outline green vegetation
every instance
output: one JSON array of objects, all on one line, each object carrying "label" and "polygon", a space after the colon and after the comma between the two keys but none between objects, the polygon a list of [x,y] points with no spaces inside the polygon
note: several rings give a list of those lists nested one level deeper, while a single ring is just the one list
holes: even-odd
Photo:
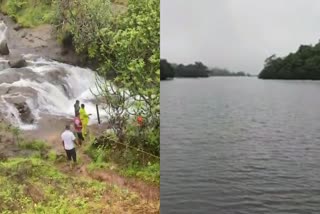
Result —
[{"label": "green vegetation", "polygon": [[213,68],[211,69],[206,66],[201,62],[195,62],[195,64],[184,65],[180,64],[178,65],[167,62],[167,60],[163,59],[162,59],[160,63],[161,69],[161,80],[171,79],[175,77],[199,77],[220,76],[251,76],[251,75],[241,71],[242,72],[232,72],[226,69],[217,68]]},{"label": "green vegetation", "polygon": [[160,166],[159,159],[155,156],[142,150],[138,150],[134,147],[128,147],[128,144],[121,144],[117,142],[116,136],[109,133],[97,139],[90,144],[87,145],[85,151],[92,159],[93,161],[89,166],[89,170],[104,169],[109,169],[114,170],[123,175],[127,177],[133,177],[152,183],[160,185]]},{"label": "green vegetation", "polygon": [[179,65],[174,67],[175,73],[175,77],[209,77],[209,70],[207,66],[200,62],[195,62],[195,64],[191,64],[187,65],[179,64]]},{"label": "green vegetation", "polygon": [[242,71],[236,72],[232,72],[226,69],[217,68],[213,68],[209,70],[209,75],[212,76],[251,76],[251,75],[246,73]]},{"label": "green vegetation", "polygon": [[158,163],[154,163],[156,164],[150,164],[145,167],[138,166],[133,166],[125,168],[120,168],[119,172],[123,175],[129,177],[136,177],[143,180],[148,182],[153,183],[160,185],[160,164]]},{"label": "green vegetation", "polygon": [[3,0],[1,3],[1,11],[7,14],[21,25],[24,27],[32,27],[37,26],[41,24],[50,23],[54,20],[55,14],[53,0]]},{"label": "green vegetation", "polygon": [[[116,0],[112,1],[104,0],[45,0],[6,0],[1,2],[1,9],[23,26],[31,27],[50,22],[56,26],[58,39],[64,44],[71,44],[78,53],[86,56],[98,65],[97,72],[101,78],[96,78],[99,91],[96,95],[105,109],[110,109],[109,115],[112,131],[102,135],[86,148],[86,152],[94,160],[90,165],[83,156],[79,155],[79,163],[89,164],[88,169],[92,171],[102,169],[114,170],[122,175],[139,179],[156,184],[160,184],[160,70],[160,0]],[[10,128],[12,141],[19,149],[36,152],[32,157],[24,158],[10,158],[0,164],[0,202],[0,212],[7,213],[13,212],[20,213],[99,213],[103,210],[107,210],[111,213],[124,213],[129,211],[133,213],[157,213],[159,209],[159,204],[152,202],[147,203],[136,195],[104,183],[89,180],[78,175],[75,177],[61,173],[63,166],[60,155],[46,146],[45,142],[39,141],[30,142],[22,140],[19,129]],[[120,10],[114,10],[114,4],[120,5]],[[15,204],[12,199],[18,200]]]},{"label": "green vegetation", "polygon": [[264,68],[259,75],[259,78],[264,79],[301,79],[320,80],[320,43],[313,46],[303,45],[302,44],[299,48],[295,53],[291,53],[287,56],[282,58],[277,57],[273,55],[266,59]]},{"label": "green vegetation", "polygon": [[[65,23],[57,29],[64,35],[71,35],[74,46],[78,52],[86,55],[90,58],[97,61],[99,65],[98,72],[102,79],[97,80],[99,91],[96,95],[103,103],[105,109],[109,109],[110,123],[114,131],[117,142],[128,145],[133,145],[150,153],[159,156],[160,150],[160,63],[160,0],[128,0],[126,9],[119,13],[113,13],[110,1],[100,0],[87,1],[85,0],[73,1],[59,0],[58,5],[61,11],[58,17],[59,23]],[[140,115],[143,119],[143,124],[138,125],[134,122]]]},{"label": "green vegetation", "polygon": [[33,140],[35,141],[24,141],[20,143],[19,142],[19,147],[23,149],[33,150],[40,151],[47,149],[48,147],[47,143],[43,141],[37,140]]},{"label": "green vegetation", "polygon": [[174,78],[175,74],[175,72],[171,64],[166,61],[168,60],[162,59],[161,58],[160,65],[160,69],[161,73],[160,74],[160,79],[163,80],[170,79]]},{"label": "green vegetation", "polygon": [[138,196],[120,188],[86,178],[78,177],[73,177],[62,173],[53,165],[40,159],[34,158],[14,158],[0,163],[0,212],[3,213],[92,213],[100,213],[107,210],[110,213],[124,213],[129,210],[134,213],[138,212],[145,213],[155,213],[158,206],[152,203],[147,203],[140,199]]}]

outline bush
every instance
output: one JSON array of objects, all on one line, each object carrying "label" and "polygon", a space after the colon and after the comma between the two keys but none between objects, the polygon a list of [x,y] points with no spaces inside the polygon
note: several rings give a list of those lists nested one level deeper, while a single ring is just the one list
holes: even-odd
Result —
[{"label": "bush", "polygon": [[124,169],[120,170],[120,173],[128,177],[136,177],[148,182],[160,184],[160,166],[159,162],[157,162],[153,164],[150,163],[145,167],[134,166],[134,165]]},{"label": "bush", "polygon": [[51,161],[56,161],[57,159],[57,155],[55,151],[54,150],[50,150],[48,154],[48,160]]},{"label": "bush", "polygon": [[20,148],[25,149],[40,151],[46,150],[48,147],[47,143],[43,141],[39,140],[35,140],[33,141],[29,141],[21,142],[19,145]]},{"label": "bush", "polygon": [[54,5],[51,0],[42,1],[28,0],[7,0],[2,3],[2,8],[1,6],[2,12],[6,13],[20,24],[25,27],[31,27],[46,23],[51,23],[53,22],[55,18],[55,14]]}]

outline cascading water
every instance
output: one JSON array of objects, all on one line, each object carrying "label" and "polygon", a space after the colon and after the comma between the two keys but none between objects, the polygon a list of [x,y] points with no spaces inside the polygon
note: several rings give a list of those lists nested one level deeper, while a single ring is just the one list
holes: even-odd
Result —
[{"label": "cascading water", "polygon": [[[0,117],[4,117],[13,124],[18,126],[23,129],[32,129],[37,127],[37,122],[41,119],[42,115],[53,115],[71,118],[74,116],[74,104],[76,99],[85,104],[87,113],[91,113],[90,123],[97,123],[96,112],[96,107],[94,103],[95,98],[91,91],[96,91],[95,85],[96,81],[96,75],[92,70],[69,65],[46,59],[31,54],[22,55],[28,64],[22,68],[10,68],[9,61],[6,57],[0,57]],[[0,43],[6,43],[8,38],[7,33],[7,26],[2,22],[0,22]],[[106,115],[105,111],[100,111],[101,117]]]},{"label": "cascading water", "polygon": [[0,44],[4,42],[6,42],[6,41],[8,37],[8,28],[4,22],[2,20],[0,23]]},{"label": "cascading water", "polygon": [[[31,126],[23,123],[20,118],[18,111],[13,103],[8,102],[7,98],[18,96],[22,96],[26,99],[26,103],[30,109],[32,114],[35,118],[35,123],[40,119],[41,114],[58,115],[58,116],[71,117],[74,115],[74,108],[73,106],[76,100],[78,100],[86,105],[86,111],[93,115],[90,120],[91,123],[96,122],[97,118],[95,116],[96,108],[94,103],[92,103],[95,97],[90,91],[95,91],[96,78],[95,73],[91,70],[60,63],[39,58],[35,60],[28,60],[28,56],[25,56],[29,65],[22,69],[24,70],[7,68],[1,71],[0,72],[0,89],[5,90],[15,88],[14,93],[0,94],[1,98],[0,105],[0,111],[14,124],[18,125],[24,129],[35,128],[36,126]],[[9,78],[9,82],[10,83],[4,82],[1,78],[2,75],[7,75],[7,82]],[[21,74],[15,79],[10,81],[11,76],[16,77],[15,73]],[[33,93],[27,94],[25,93],[26,89],[32,89]],[[103,111],[101,111],[102,117],[105,115]]]}]

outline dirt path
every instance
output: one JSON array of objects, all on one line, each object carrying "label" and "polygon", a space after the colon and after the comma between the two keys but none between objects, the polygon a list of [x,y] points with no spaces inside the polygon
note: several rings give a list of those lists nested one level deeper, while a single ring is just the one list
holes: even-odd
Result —
[{"label": "dirt path", "polygon": [[[112,170],[108,169],[103,169],[91,171],[88,170],[88,166],[92,161],[90,157],[83,152],[84,148],[82,147],[77,149],[77,155],[81,160],[80,164],[73,170],[70,170],[69,166],[66,162],[57,164],[58,168],[63,172],[69,174],[73,176],[81,176],[93,179],[111,184],[116,185],[122,188],[127,189],[137,194],[143,199],[147,201],[156,201],[160,200],[160,191],[159,186],[150,184],[134,178],[128,178],[120,175],[116,172]],[[71,123],[72,120],[65,118],[52,117],[47,115],[39,122],[39,129],[30,131],[25,131],[24,134],[27,139],[44,139],[57,154],[65,156],[65,152],[62,146],[60,137],[61,133],[64,129],[66,123]],[[89,127],[89,132],[96,134],[102,130],[106,128],[106,125],[93,125]]]},{"label": "dirt path", "polygon": [[147,201],[156,201],[160,200],[160,193],[159,186],[149,184],[134,178],[130,178],[124,177],[120,175],[116,172],[112,170],[106,169],[96,170],[89,172],[88,170],[88,166],[92,161],[90,157],[83,153],[82,149],[77,149],[77,155],[80,156],[82,163],[72,170],[70,170],[69,166],[65,163],[59,164],[58,166],[61,171],[65,173],[73,176],[77,176],[81,175],[81,176],[93,179],[110,184],[115,185],[124,189],[127,189],[137,194],[143,199]]}]

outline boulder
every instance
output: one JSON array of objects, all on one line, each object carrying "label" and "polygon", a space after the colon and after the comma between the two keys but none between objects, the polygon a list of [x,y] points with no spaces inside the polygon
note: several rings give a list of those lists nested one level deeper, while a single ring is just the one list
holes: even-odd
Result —
[{"label": "boulder", "polygon": [[2,41],[0,44],[0,55],[9,55],[10,53],[8,48],[7,43],[6,41]]},{"label": "boulder", "polygon": [[8,70],[9,72],[0,73],[0,83],[4,83],[11,84],[15,82],[20,80],[21,79],[21,75],[19,73]]},{"label": "boulder", "polygon": [[37,91],[34,89],[30,87],[24,87],[14,86],[10,86],[7,90],[7,94],[19,94],[29,97],[36,97],[37,95]]},{"label": "boulder", "polygon": [[21,25],[17,24],[12,28],[16,31],[18,31],[23,28]]},{"label": "boulder", "polygon": [[40,83],[44,82],[45,80],[42,76],[32,71],[31,69],[27,68],[9,68],[2,72],[0,72],[0,83],[6,83],[11,84],[22,79],[27,79],[39,82]]},{"label": "boulder", "polygon": [[21,57],[17,57],[19,58],[16,58],[9,60],[9,66],[12,68],[19,68],[26,67],[27,65],[27,64],[26,60]]},{"label": "boulder", "polygon": [[4,70],[8,68],[10,68],[9,64],[7,63],[9,62],[2,60],[4,61],[0,61],[0,73],[3,69]]},{"label": "boulder", "polygon": [[19,116],[21,120],[23,123],[32,124],[35,120],[34,116],[31,111],[31,110],[28,105],[26,101],[26,98],[22,96],[15,96],[13,97],[9,97],[5,98],[6,101],[14,105],[18,112],[19,112]]},{"label": "boulder", "polygon": [[67,73],[65,69],[61,68],[56,68],[58,69],[53,69],[47,72],[44,76],[44,77],[48,82],[53,83],[56,85],[59,85],[64,93],[68,98],[71,98],[73,96],[72,91],[72,90],[68,84],[65,78],[66,76],[67,78]]}]

